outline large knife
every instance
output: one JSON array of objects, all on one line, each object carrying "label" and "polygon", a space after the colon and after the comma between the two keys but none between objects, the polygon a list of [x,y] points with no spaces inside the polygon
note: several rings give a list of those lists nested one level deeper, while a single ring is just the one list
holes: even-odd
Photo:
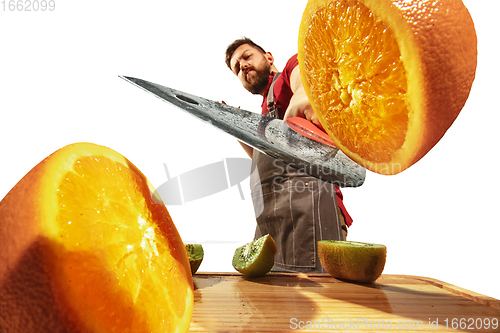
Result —
[{"label": "large knife", "polygon": [[133,77],[119,76],[125,80],[151,93],[161,99],[172,104],[262,152],[309,175],[342,187],[357,187],[363,184],[366,174],[366,169],[354,162],[336,147],[318,142],[301,135],[292,129],[285,121],[230,106]]}]

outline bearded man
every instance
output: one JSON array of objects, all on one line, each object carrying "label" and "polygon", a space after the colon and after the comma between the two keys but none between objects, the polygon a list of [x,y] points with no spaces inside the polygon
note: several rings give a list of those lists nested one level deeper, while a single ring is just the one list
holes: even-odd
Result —
[{"label": "bearded man", "polygon": [[[254,204],[264,203],[264,208],[257,218],[256,238],[269,233],[276,242],[277,250],[273,271],[300,272],[324,272],[319,261],[317,251],[317,241],[329,239],[345,240],[347,235],[347,226],[351,226],[352,220],[344,207],[342,194],[338,187],[303,173],[240,142],[259,172],[252,172],[250,182],[252,197]],[[226,64],[239,79],[245,89],[251,93],[263,96],[262,113],[280,119],[286,119],[292,117],[303,117],[322,129],[304,90],[302,83],[296,54],[289,59],[281,73],[276,68],[272,54],[268,52],[248,38],[242,38],[231,43],[226,50]]]}]

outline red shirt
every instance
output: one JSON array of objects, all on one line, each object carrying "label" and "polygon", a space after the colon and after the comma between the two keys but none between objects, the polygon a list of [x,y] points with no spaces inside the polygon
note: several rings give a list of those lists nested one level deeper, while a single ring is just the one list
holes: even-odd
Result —
[{"label": "red shirt", "polygon": [[[280,75],[277,79],[274,85],[273,90],[275,98],[275,104],[279,111],[279,118],[282,119],[286,110],[288,106],[293,93],[291,88],[290,81],[291,74],[293,70],[298,64],[297,53],[289,59]],[[267,97],[268,91],[275,74],[269,75],[269,81],[268,86],[266,90],[265,97],[262,104],[262,114],[267,113]]]},{"label": "red shirt", "polygon": [[[291,73],[298,64],[297,53],[289,59],[280,75],[275,82],[273,89],[275,100],[275,104],[279,111],[279,118],[283,119],[285,112],[288,107],[290,100],[293,95],[290,82]],[[339,187],[335,185],[337,200],[338,205],[344,216],[347,226],[351,225],[353,220],[347,211],[343,203],[343,195]],[[269,88],[275,75],[274,73],[269,76],[269,80],[262,104],[262,114],[268,113],[267,98]]]}]

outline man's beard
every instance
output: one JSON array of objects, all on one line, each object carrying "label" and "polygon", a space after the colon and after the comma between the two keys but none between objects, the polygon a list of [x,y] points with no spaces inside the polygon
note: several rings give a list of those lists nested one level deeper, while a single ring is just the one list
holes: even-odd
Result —
[{"label": "man's beard", "polygon": [[245,89],[246,89],[253,94],[260,94],[267,86],[269,82],[270,68],[272,67],[268,64],[265,64],[263,68],[253,68],[255,71],[254,82],[250,83],[246,81],[244,85]]}]

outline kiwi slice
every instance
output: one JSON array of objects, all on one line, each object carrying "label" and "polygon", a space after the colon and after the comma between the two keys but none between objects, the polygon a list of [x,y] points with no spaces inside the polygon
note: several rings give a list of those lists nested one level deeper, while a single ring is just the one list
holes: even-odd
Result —
[{"label": "kiwi slice", "polygon": [[202,262],[204,255],[204,253],[203,248],[201,244],[185,244],[185,246],[189,261],[192,275],[194,275],[198,269]]},{"label": "kiwi slice", "polygon": [[386,257],[386,246],[378,244],[365,243],[359,242],[331,240],[318,241],[318,256],[323,267],[332,277],[340,279],[365,283],[369,283],[375,281],[381,275],[385,265]]},{"label": "kiwi slice", "polygon": [[274,264],[274,257],[277,251],[276,245],[272,237],[268,234],[236,249],[233,257],[232,264],[235,269],[246,277],[257,277],[265,275],[266,273],[270,271]]}]

